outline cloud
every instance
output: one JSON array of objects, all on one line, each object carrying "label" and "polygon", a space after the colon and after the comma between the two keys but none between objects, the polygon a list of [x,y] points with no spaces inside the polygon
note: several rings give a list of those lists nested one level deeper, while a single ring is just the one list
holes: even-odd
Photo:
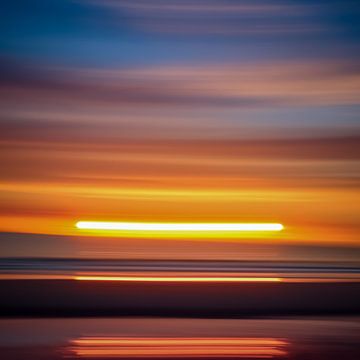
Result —
[{"label": "cloud", "polygon": [[197,0],[193,1],[185,0],[154,0],[150,1],[136,0],[85,0],[81,2],[112,11],[114,17],[118,16],[119,22],[125,17],[129,22],[130,26],[148,32],[165,34],[196,35],[208,35],[237,36],[254,34],[267,36],[280,33],[283,35],[326,30],[326,23],[318,21],[314,22],[313,17],[318,16],[322,7],[318,4],[303,3],[291,1],[237,0]]},{"label": "cloud", "polygon": [[311,106],[359,104],[360,74],[358,66],[350,62],[325,60],[321,61],[228,64],[132,68],[124,68],[108,70],[89,69],[43,68],[35,66],[22,66],[3,61],[0,65],[0,92],[3,104],[34,103],[43,104],[47,102],[73,104],[79,103],[90,106],[102,105],[121,106],[148,105],[156,107],[186,106],[191,107],[246,107]]}]

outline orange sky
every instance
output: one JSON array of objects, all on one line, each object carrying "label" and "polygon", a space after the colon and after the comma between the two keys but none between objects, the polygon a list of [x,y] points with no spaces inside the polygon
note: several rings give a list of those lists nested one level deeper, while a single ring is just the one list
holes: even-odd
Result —
[{"label": "orange sky", "polygon": [[[174,222],[279,222],[285,225],[285,230],[277,234],[262,234],[256,241],[288,243],[335,244],[359,244],[356,214],[360,211],[359,191],[352,183],[356,156],[352,151],[352,140],[294,140],[214,141],[189,141],[139,140],[110,145],[99,140],[93,144],[83,144],[75,142],[53,142],[29,137],[29,139],[13,141],[3,140],[2,162],[6,165],[0,187],[2,202],[0,209],[0,230],[4,232],[21,232],[72,235],[82,234],[73,225],[78,220],[108,220]],[[245,241],[241,238],[230,241]]]},{"label": "orange sky", "polygon": [[[0,44],[0,109],[0,237],[12,239],[0,242],[0,246],[16,255],[17,233],[28,234],[29,242],[44,241],[45,237],[34,238],[30,234],[54,235],[60,245],[53,252],[64,250],[69,237],[82,248],[73,255],[85,254],[97,242],[96,253],[113,253],[109,244],[119,244],[116,249],[129,257],[155,258],[196,257],[217,259],[241,257],[244,244],[278,247],[292,245],[321,247],[360,247],[359,230],[360,198],[359,183],[360,137],[359,126],[360,82],[357,20],[347,4],[313,4],[301,1],[240,1],[218,2],[197,1],[195,6],[186,1],[174,1],[168,6],[156,1],[59,1],[49,6],[47,1],[39,0],[36,7],[5,4],[4,44]],[[93,235],[77,229],[74,224],[80,220],[144,222],[281,223],[286,229],[277,233],[240,234],[238,238],[155,239],[106,238],[106,233],[86,244],[81,236]],[[32,253],[45,254],[39,246]],[[250,248],[254,258],[263,256]],[[29,249],[21,244],[22,254]]]}]

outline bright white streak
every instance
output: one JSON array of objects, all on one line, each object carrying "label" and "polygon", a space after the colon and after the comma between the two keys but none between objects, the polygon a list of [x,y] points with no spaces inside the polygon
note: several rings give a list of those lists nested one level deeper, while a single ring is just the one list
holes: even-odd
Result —
[{"label": "bright white streak", "polygon": [[235,232],[240,231],[244,232],[269,231],[280,231],[284,228],[282,224],[276,223],[156,223],[134,222],[109,222],[87,221],[80,221],[75,224],[78,229],[95,230],[126,231],[172,231],[189,232],[193,231],[198,232]]}]

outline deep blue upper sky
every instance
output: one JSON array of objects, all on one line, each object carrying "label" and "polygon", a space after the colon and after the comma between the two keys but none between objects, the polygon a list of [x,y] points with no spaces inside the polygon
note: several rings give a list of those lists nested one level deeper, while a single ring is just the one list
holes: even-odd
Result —
[{"label": "deep blue upper sky", "polygon": [[[136,133],[164,136],[251,136],[263,129],[266,136],[277,134],[296,136],[305,134],[298,129],[305,129],[308,135],[326,135],[352,134],[357,131],[359,96],[358,84],[359,68],[360,2],[347,0],[312,1],[278,0],[19,0],[1,2],[0,45],[0,85],[8,96],[2,104],[1,120],[7,129],[8,121],[27,122],[34,126],[53,117],[62,124],[66,118],[83,117],[100,112],[102,120],[112,116],[109,122],[119,124],[125,117],[136,123]],[[122,134],[130,135],[134,131],[127,125],[121,124]],[[109,103],[106,108],[90,109],[105,102]]]},{"label": "deep blue upper sky", "polygon": [[320,1],[238,0],[227,1],[215,0],[190,1],[170,0],[164,1],[116,0],[18,0],[16,1],[2,1],[0,7],[2,13],[0,48],[3,56],[32,59],[30,60],[78,66],[87,65],[104,67],[133,64],[155,64],[189,62],[249,61],[262,59],[285,58],[314,58],[343,57],[356,61],[359,55],[359,40],[360,26],[359,15],[360,5],[359,1],[339,0]]}]

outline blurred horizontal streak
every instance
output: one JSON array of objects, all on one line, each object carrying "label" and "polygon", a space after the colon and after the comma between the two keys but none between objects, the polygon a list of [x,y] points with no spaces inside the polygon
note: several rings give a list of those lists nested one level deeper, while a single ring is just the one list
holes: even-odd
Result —
[{"label": "blurred horizontal streak", "polygon": [[336,263],[332,262],[324,263],[304,262],[264,261],[210,261],[149,260],[90,259],[26,258],[7,258],[0,260],[0,279],[5,280],[25,279],[44,280],[74,280],[75,276],[83,279],[116,280],[120,279],[134,281],[142,278],[151,279],[169,279],[190,280],[195,278],[199,280],[216,279],[245,280],[280,279],[285,282],[360,282],[360,271],[357,262],[351,263],[347,261]]},{"label": "blurred horizontal streak", "polygon": [[140,231],[216,231],[261,231],[280,231],[284,228],[282,224],[270,223],[167,223],[154,223],[146,222],[148,223],[130,222],[113,222],[91,221],[78,221],[75,226],[79,229],[111,230]]},{"label": "blurred horizontal streak", "polygon": [[243,277],[194,277],[196,276],[188,277],[184,277],[176,276],[178,277],[165,276],[161,277],[133,276],[130,277],[128,276],[76,276],[75,275],[74,280],[85,281],[108,281],[131,282],[221,282],[259,282],[280,282],[283,280],[279,278],[275,278]]},{"label": "blurred horizontal streak", "polygon": [[360,281],[360,276],[344,278],[338,277],[332,277],[328,275],[328,277],[322,277],[324,278],[319,277],[299,278],[294,277],[282,278],[282,282],[293,283],[319,283],[317,284],[324,283],[359,283]]},{"label": "blurred horizontal streak", "polygon": [[[228,244],[226,253],[232,258],[242,258],[242,250],[240,244],[251,243],[260,245],[291,244],[297,245],[306,244],[315,246],[326,245],[330,246],[358,247],[358,227],[348,222],[341,223],[338,218],[338,224],[328,223],[318,224],[309,216],[296,222],[293,217],[291,224],[289,216],[287,221],[289,225],[284,232],[261,232],[243,233],[244,237],[229,233],[227,237],[218,237],[214,233],[200,234],[200,237],[193,233],[193,239],[176,233],[177,237],[170,238],[164,233],[159,232],[148,236],[123,238],[119,241],[118,234],[109,231],[100,233],[93,231],[85,232],[79,237],[79,230],[73,228],[73,220],[62,216],[52,216],[48,214],[34,216],[29,214],[25,215],[0,216],[0,231],[37,234],[67,235],[73,236],[70,240],[77,250],[76,256],[87,253],[86,257],[97,257],[105,254],[107,258],[121,256],[148,259],[147,252],[154,258],[164,258],[165,254],[170,258],[186,259],[190,257],[206,259],[207,255],[214,259],[215,247],[219,244],[217,252],[223,253],[220,245]],[[268,252],[268,256],[272,257],[277,253],[279,258],[286,256],[275,247],[273,251],[267,247],[263,252],[260,247],[259,254],[263,256]],[[155,220],[166,220],[170,215],[163,212],[157,212],[158,217],[138,219]],[[210,217],[197,218],[201,221],[206,221],[215,216],[216,206],[205,213]],[[229,209],[225,205],[220,207],[231,219],[231,211],[237,211],[236,206]],[[196,211],[202,211],[206,206],[197,206],[189,213],[196,218]],[[175,218],[187,221],[191,220],[190,216],[185,217],[173,212]],[[244,255],[253,258],[252,249],[246,248]],[[137,238],[140,242],[137,246],[131,245]],[[233,254],[230,256],[231,248],[233,246]],[[305,203],[300,211],[305,210]],[[138,211],[145,211],[140,206]],[[239,220],[232,216],[233,221]],[[132,216],[134,220],[139,217]],[[145,207],[150,210],[151,206]],[[121,245],[125,246],[123,251]],[[151,246],[155,246],[154,251]],[[139,251],[138,256],[135,251]],[[194,256],[190,255],[194,251]],[[302,258],[305,253],[301,253]],[[197,250],[200,245],[201,249]]]},{"label": "blurred horizontal streak", "polygon": [[[178,342],[169,346],[161,344],[161,348],[182,349],[196,346],[192,341],[202,343],[210,342],[216,344],[216,349],[235,347],[239,349],[274,347],[287,353],[283,356],[274,356],[273,359],[302,360],[351,360],[358,359],[360,353],[358,342],[360,324],[358,316],[278,317],[270,317],[263,319],[258,317],[254,319],[201,319],[197,318],[185,319],[168,318],[164,319],[151,317],[145,318],[136,317],[132,318],[123,317],[101,318],[37,318],[14,319],[4,318],[0,320],[1,334],[1,353],[4,359],[54,359],[56,352],[57,358],[80,358],[75,355],[76,350],[87,349],[124,348],[129,349],[131,343],[144,342]],[[219,355],[215,359],[244,358],[239,356],[226,357]],[[7,352],[9,344],[15,347],[11,353]],[[164,359],[165,357],[154,355],[154,359]],[[210,351],[215,348],[209,343]],[[173,355],[167,357],[167,359],[174,359]],[[182,356],[188,359],[196,357]],[[85,354],[80,359],[86,359]],[[237,345],[230,345],[236,341]],[[149,344],[143,346],[149,348]],[[210,358],[209,355],[202,358]]]},{"label": "blurred horizontal streak", "polygon": [[311,200],[315,193],[317,198],[328,201],[333,197],[349,197],[353,196],[353,191],[357,192],[357,189],[334,189],[330,188],[320,189],[297,189],[290,187],[284,189],[275,187],[270,189],[265,187],[241,189],[213,188],[214,189],[203,187],[202,189],[194,188],[165,188],[150,187],[146,188],[105,186],[83,186],[75,184],[46,183],[32,182],[25,183],[17,182],[0,182],[0,191],[12,193],[26,193],[64,195],[74,195],[78,197],[92,198],[135,199],[137,198],[146,201],[152,201],[156,199],[169,199],[174,198],[178,202],[187,201],[191,198],[200,200],[206,202],[229,201],[233,199],[255,202],[281,202],[296,201],[305,202]]},{"label": "blurred horizontal streak", "polygon": [[[235,35],[263,34],[269,36],[279,33],[296,33],[322,31],[329,31],[329,27],[318,14],[325,9],[319,4],[298,3],[289,1],[261,1],[235,0],[221,1],[217,0],[175,1],[142,1],[136,0],[132,1],[94,0],[79,0],[85,3],[98,7],[113,14],[111,21],[115,24],[116,17],[123,18],[125,13],[134,28],[145,33],[165,35],[174,34],[182,36],[187,35],[198,36],[220,35],[228,38]],[[310,21],[315,15],[318,21]]]},{"label": "blurred horizontal streak", "polygon": [[356,274],[352,275],[339,273],[337,274],[329,273],[320,275],[316,273],[308,273],[305,278],[303,274],[289,274],[281,273],[281,277],[255,277],[261,275],[257,273],[249,274],[245,277],[237,277],[233,274],[216,274],[217,276],[212,278],[210,274],[201,274],[192,273],[192,275],[184,276],[184,273],[175,275],[172,272],[165,276],[158,274],[157,275],[145,273],[141,276],[134,273],[124,276],[109,275],[83,275],[55,274],[34,274],[22,272],[24,273],[0,273],[0,280],[51,280],[55,281],[59,280],[80,281],[111,282],[158,283],[281,283],[331,283],[335,284],[340,283],[360,283],[360,276]]},{"label": "blurred horizontal streak", "polygon": [[114,10],[119,9],[128,9],[128,10],[141,13],[145,15],[154,12],[156,15],[164,13],[164,15],[185,13],[188,15],[199,12],[202,14],[213,13],[217,15],[224,13],[229,15],[234,14],[260,14],[268,15],[269,12],[277,13],[282,12],[287,15],[294,15],[308,12],[314,7],[281,1],[257,1],[257,2],[246,0],[227,1],[211,0],[172,0],[168,1],[154,0],[122,0],[118,1],[110,0],[79,0],[87,3],[110,8]]},{"label": "blurred horizontal streak", "polygon": [[84,357],[170,357],[227,357],[231,356],[251,358],[271,358],[275,356],[283,356],[287,354],[286,348],[289,343],[283,339],[269,338],[198,338],[194,337],[190,338],[144,338],[136,337],[132,338],[110,337],[84,337],[70,341],[71,345],[65,349],[77,356]]},{"label": "blurred horizontal streak", "polygon": [[283,225],[276,223],[186,223],[178,223],[164,222],[160,223],[150,222],[114,222],[92,221],[77,221],[76,228],[87,233],[98,234],[105,232],[116,237],[133,237],[146,238],[150,237],[159,238],[163,237],[170,238],[181,238],[185,236],[189,239],[201,237],[202,238],[224,238],[251,237],[254,233],[258,233],[262,236],[268,232],[277,232],[283,230]]},{"label": "blurred horizontal streak", "polygon": [[77,345],[110,345],[115,344],[120,345],[124,344],[139,345],[153,345],[157,344],[162,345],[172,345],[176,344],[195,345],[240,345],[256,345],[271,346],[286,345],[287,343],[283,340],[268,338],[194,338],[141,338],[133,337],[135,338],[117,337],[99,337],[96,336],[92,337],[82,337],[71,342]]},{"label": "blurred horizontal streak", "polygon": [[[169,161],[170,156],[173,159],[192,162],[203,160],[218,162],[261,160],[277,160],[281,161],[302,160],[320,161],[325,160],[359,160],[360,156],[358,152],[360,136],[356,130],[352,135],[345,135],[322,137],[318,136],[284,137],[279,129],[277,137],[273,136],[244,138],[239,134],[237,139],[229,137],[203,138],[199,136],[195,139],[174,138],[168,139],[163,138],[158,134],[157,138],[123,138],[113,135],[122,128],[116,122],[99,127],[90,123],[84,124],[78,121],[71,125],[64,122],[54,121],[46,123],[29,120],[20,120],[16,121],[0,121],[0,143],[7,156],[26,155],[25,151],[31,151],[30,158],[34,160],[41,155],[46,159],[48,155],[44,150],[50,151],[51,156],[68,160],[73,156],[82,160],[90,156],[92,161],[97,160],[105,161],[110,155],[112,160],[125,159],[136,162],[143,160],[149,161],[153,157],[153,161]],[[230,127],[229,131],[234,133],[234,129]],[[221,127],[214,127],[215,132]],[[79,131],[75,132],[73,127]]]},{"label": "blurred horizontal streak", "polygon": [[43,68],[34,65],[22,66],[10,61],[3,61],[0,68],[4,78],[0,85],[1,103],[9,106],[21,103],[34,109],[37,105],[43,107],[45,101],[50,103],[56,99],[54,106],[81,104],[90,108],[108,107],[119,110],[119,106],[150,105],[154,107],[172,107],[179,108],[184,106],[193,107],[204,106],[210,108],[218,107],[229,108],[248,108],[315,105],[351,105],[358,104],[358,91],[360,78],[357,66],[350,61],[296,61],[274,61],[270,63],[245,63],[215,65],[211,64],[186,66],[127,68],[104,70],[89,68],[84,70]]},{"label": "blurred horizontal streak", "polygon": [[73,276],[61,274],[60,275],[50,274],[49,275],[45,274],[35,274],[20,273],[16,274],[0,274],[0,280],[69,280],[73,279]]},{"label": "blurred horizontal streak", "polygon": [[88,358],[105,358],[132,357],[148,358],[151,357],[167,357],[171,356],[175,358],[182,357],[196,358],[199,357],[216,357],[223,356],[230,357],[232,356],[250,358],[271,358],[279,355],[283,356],[286,354],[282,351],[277,349],[267,349],[254,347],[254,348],[249,347],[248,349],[226,349],[222,348],[212,351],[208,354],[209,350],[207,346],[205,348],[197,347],[194,350],[192,347],[179,349],[158,349],[154,351],[147,349],[127,350],[122,347],[118,349],[111,349],[107,348],[103,349],[99,348],[93,349],[95,348],[90,349],[86,348],[77,350],[75,352],[77,356]]}]

